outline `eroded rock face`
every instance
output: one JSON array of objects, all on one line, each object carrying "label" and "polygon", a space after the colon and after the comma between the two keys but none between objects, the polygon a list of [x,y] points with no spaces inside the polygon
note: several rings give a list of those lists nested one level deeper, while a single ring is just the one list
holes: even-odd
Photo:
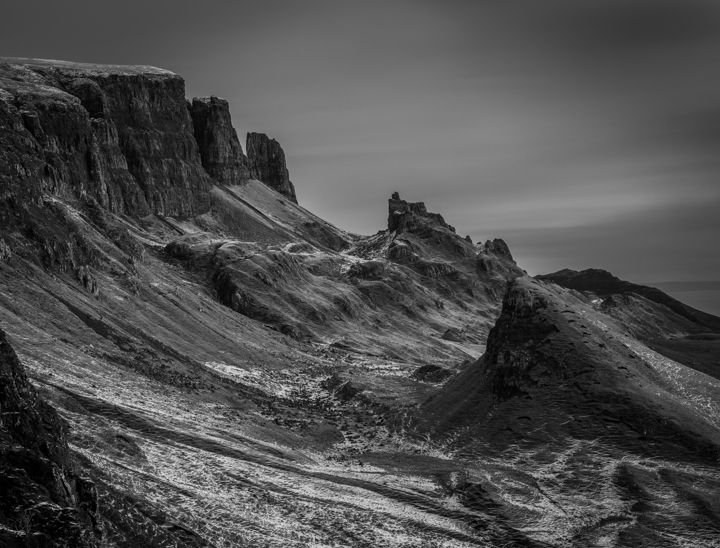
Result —
[{"label": "eroded rock face", "polygon": [[0,471],[0,545],[11,547],[51,546],[98,547],[102,535],[99,520],[97,493],[93,482],[78,473],[68,448],[66,437],[67,427],[56,411],[41,399],[28,381],[23,367],[6,338],[4,331],[0,330]]},{"label": "eroded rock face", "polygon": [[0,136],[2,147],[0,182],[7,188],[18,190],[27,197],[36,198],[45,193],[70,198],[90,196],[112,212],[141,216],[153,213],[184,216],[199,212],[207,206],[207,191],[213,183],[202,167],[184,95],[184,80],[173,73],[151,67],[123,67],[5,58],[0,60]]},{"label": "eroded rock face", "polygon": [[246,149],[252,176],[274,189],[296,204],[297,200],[294,187],[290,180],[283,149],[275,139],[270,139],[267,135],[260,133],[247,133]]},{"label": "eroded rock face", "polygon": [[424,202],[419,202],[413,203],[400,199],[399,194],[394,192],[389,202],[388,230],[398,232],[407,231],[411,232],[422,226],[429,224],[437,225],[448,229],[454,233],[456,229],[445,222],[444,218],[439,214],[428,212]]},{"label": "eroded rock face", "polygon": [[194,98],[188,106],[192,118],[195,139],[198,145],[202,164],[207,172],[216,182],[226,185],[231,185],[243,183],[251,177],[248,159],[244,154],[236,132],[232,125],[228,102],[215,96]]}]

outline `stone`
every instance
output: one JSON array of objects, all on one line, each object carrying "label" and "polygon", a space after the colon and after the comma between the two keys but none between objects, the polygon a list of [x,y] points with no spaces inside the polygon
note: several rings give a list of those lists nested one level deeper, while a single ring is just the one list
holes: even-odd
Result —
[{"label": "stone", "polygon": [[243,151],[236,132],[232,125],[228,101],[215,96],[194,98],[188,107],[192,118],[195,139],[198,145],[201,161],[205,170],[217,183],[230,186],[243,183],[251,178],[249,162]]},{"label": "stone", "polygon": [[263,133],[248,133],[246,143],[247,155],[252,176],[261,181],[281,194],[291,201],[297,203],[295,189],[289,177],[284,151],[275,139],[271,139]]},{"label": "stone", "polygon": [[515,264],[515,263],[508,246],[502,239],[497,238],[493,240],[487,240],[481,247],[480,251],[483,253],[492,254],[500,257]]},{"label": "stone", "polygon": [[441,338],[448,341],[455,342],[463,342],[465,339],[465,335],[462,330],[455,328],[448,328],[442,336]]},{"label": "stone", "polygon": [[422,382],[435,383],[441,383],[453,375],[452,371],[446,368],[433,364],[429,364],[420,367],[411,374],[411,377]]}]

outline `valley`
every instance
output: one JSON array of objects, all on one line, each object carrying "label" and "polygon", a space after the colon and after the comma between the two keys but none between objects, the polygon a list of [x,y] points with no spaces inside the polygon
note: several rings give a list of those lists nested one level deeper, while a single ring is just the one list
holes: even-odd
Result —
[{"label": "valley", "polygon": [[355,547],[580,546],[715,547],[720,537],[720,378],[714,343],[720,332],[720,318],[689,307],[656,289],[624,282],[599,269],[528,277],[501,239],[474,243],[420,202],[408,202],[389,189],[388,224],[372,236],[352,235],[302,208],[302,186],[292,185],[280,144],[262,134],[249,134],[244,151],[230,120],[227,103],[217,97],[185,99],[182,77],[151,67],[125,67],[0,58],[0,327],[3,332],[0,457],[5,494],[0,496],[0,542],[10,547],[79,546]]}]

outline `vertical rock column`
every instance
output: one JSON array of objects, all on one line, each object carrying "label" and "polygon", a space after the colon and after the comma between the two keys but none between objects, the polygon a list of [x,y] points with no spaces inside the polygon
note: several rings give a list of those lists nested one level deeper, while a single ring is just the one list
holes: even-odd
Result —
[{"label": "vertical rock column", "polygon": [[296,204],[297,200],[294,187],[289,178],[289,174],[286,164],[285,155],[283,150],[275,139],[269,139],[267,135],[260,133],[247,133],[246,148],[252,176],[283,195]]},{"label": "vertical rock column", "polygon": [[250,168],[248,159],[244,154],[236,132],[232,125],[228,102],[221,98],[212,96],[195,98],[188,106],[193,122],[194,134],[199,150],[202,164],[205,170],[216,182],[226,185],[242,184],[251,178]]}]

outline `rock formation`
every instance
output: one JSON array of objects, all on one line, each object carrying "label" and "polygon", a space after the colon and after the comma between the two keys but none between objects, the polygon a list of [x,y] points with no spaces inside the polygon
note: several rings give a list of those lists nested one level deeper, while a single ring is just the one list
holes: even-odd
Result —
[{"label": "rock formation", "polygon": [[202,167],[184,94],[184,80],[171,72],[151,67],[122,67],[4,58],[0,62],[0,132],[2,136],[2,182],[5,187],[18,188],[35,197],[45,193],[68,197],[89,196],[112,212],[142,215],[152,212],[167,215],[189,215],[200,211],[207,205],[207,192],[212,182]]},{"label": "rock formation", "polygon": [[25,371],[7,340],[4,331],[0,330],[0,545],[9,548],[28,548],[36,546],[57,546],[90,547],[99,546],[102,535],[99,520],[97,493],[93,482],[80,474],[68,448],[66,437],[67,426],[54,409],[41,399],[28,381]]},{"label": "rock formation", "polygon": [[263,133],[247,133],[246,149],[252,175],[296,204],[297,200],[294,187],[290,180],[283,149],[275,139],[271,139]]},{"label": "rock formation", "polygon": [[244,154],[235,130],[232,125],[228,102],[215,96],[195,98],[188,104],[193,123],[194,136],[197,142],[203,167],[216,182],[226,185],[240,184],[246,181],[251,177],[248,159]]},{"label": "rock formation", "polygon": [[394,192],[389,202],[388,230],[397,232],[408,231],[412,232],[420,226],[430,224],[436,225],[447,229],[454,233],[456,229],[445,222],[441,214],[429,213],[424,203],[420,202],[413,203],[400,199],[399,193]]}]

